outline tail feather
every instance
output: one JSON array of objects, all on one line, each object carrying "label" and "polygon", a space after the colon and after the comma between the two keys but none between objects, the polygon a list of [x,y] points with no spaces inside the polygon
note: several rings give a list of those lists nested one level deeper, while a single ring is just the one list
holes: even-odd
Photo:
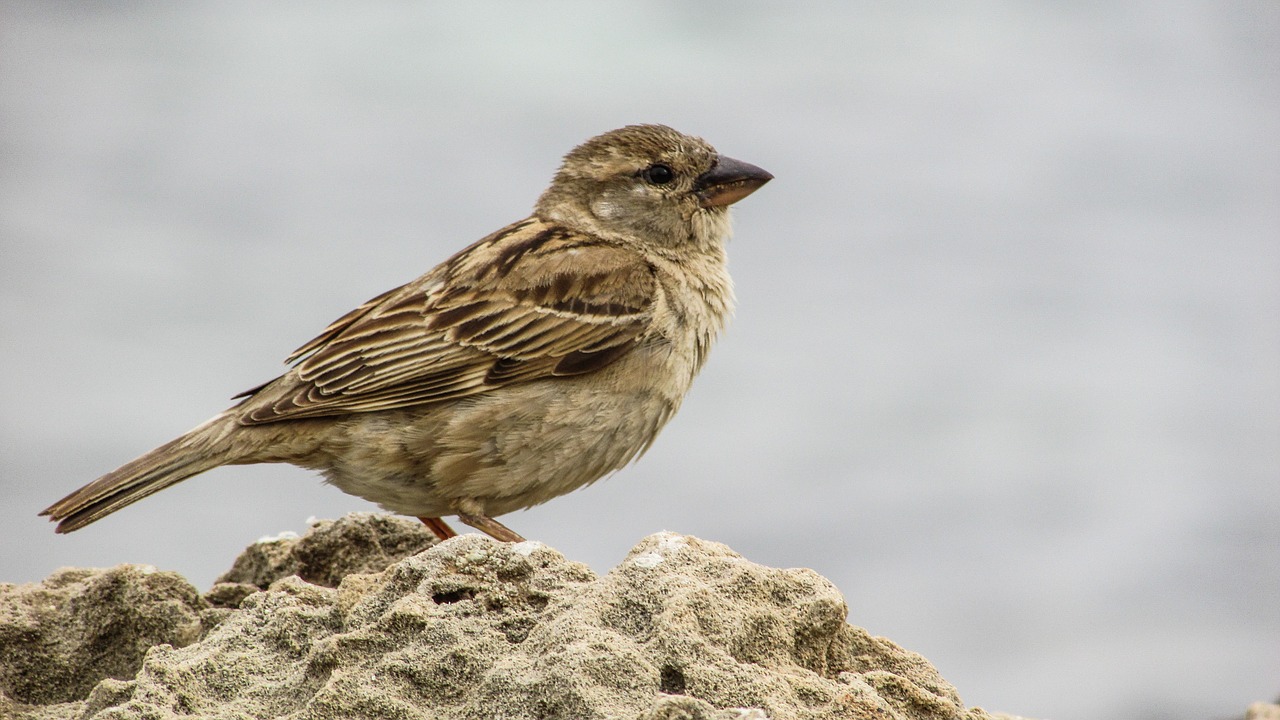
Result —
[{"label": "tail feather", "polygon": [[235,460],[226,439],[236,422],[226,415],[221,415],[188,433],[153,450],[82,487],[45,509],[39,514],[59,522],[56,533],[67,533],[79,529],[152,494],[200,473]]}]

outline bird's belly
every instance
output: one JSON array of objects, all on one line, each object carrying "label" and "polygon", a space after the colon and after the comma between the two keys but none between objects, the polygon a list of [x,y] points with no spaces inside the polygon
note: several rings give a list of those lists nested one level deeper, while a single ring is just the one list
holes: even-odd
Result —
[{"label": "bird's belly", "polygon": [[687,387],[669,388],[648,381],[631,383],[625,367],[610,367],[589,377],[548,379],[505,387],[502,391],[423,408],[348,416],[335,425],[335,439],[305,465],[322,469],[330,482],[346,492],[368,499],[395,513],[426,517],[456,514],[459,502],[479,502],[490,517],[539,504],[594,481],[626,465],[649,444],[676,409]]}]

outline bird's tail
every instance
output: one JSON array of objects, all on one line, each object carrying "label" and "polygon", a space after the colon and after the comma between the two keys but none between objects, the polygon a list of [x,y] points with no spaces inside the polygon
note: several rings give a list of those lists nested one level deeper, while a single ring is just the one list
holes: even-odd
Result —
[{"label": "bird's tail", "polygon": [[230,437],[239,424],[230,413],[225,412],[178,438],[155,449],[69,494],[40,513],[59,523],[55,532],[67,533],[81,528],[165,488],[202,472],[236,460]]}]

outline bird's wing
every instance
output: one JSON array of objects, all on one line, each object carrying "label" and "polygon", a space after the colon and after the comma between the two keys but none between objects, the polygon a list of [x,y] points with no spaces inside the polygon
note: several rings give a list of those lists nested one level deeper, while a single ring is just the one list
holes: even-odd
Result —
[{"label": "bird's wing", "polygon": [[652,268],[638,253],[532,218],[504,229],[464,250],[419,279],[372,300],[329,326],[323,333],[289,357],[300,361],[290,372],[252,392],[241,408],[242,422],[255,424],[287,419],[393,409],[465,397],[513,383],[541,378],[576,375],[596,371],[631,351],[649,328],[658,287]]}]

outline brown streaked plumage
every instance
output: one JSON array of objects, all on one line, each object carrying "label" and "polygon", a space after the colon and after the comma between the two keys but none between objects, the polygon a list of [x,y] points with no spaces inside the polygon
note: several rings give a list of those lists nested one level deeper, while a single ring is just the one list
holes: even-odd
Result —
[{"label": "brown streaked plumage", "polygon": [[571,151],[530,217],[508,226],[461,251],[418,279],[374,298],[339,319],[288,357],[294,367],[274,380],[235,397],[244,400],[204,424],[68,495],[41,513],[58,522],[57,532],[71,532],[179,481],[220,465],[282,461],[322,471],[330,483],[396,512],[418,517],[441,539],[454,535],[441,516],[450,514],[501,540],[522,539],[493,517],[540,503],[618,470],[645,450],[677,408],[731,310],[732,294],[723,248],[729,232],[728,207],[772,178],[763,169],[721,156],[705,142],[659,125],[636,125],[605,133]]}]

